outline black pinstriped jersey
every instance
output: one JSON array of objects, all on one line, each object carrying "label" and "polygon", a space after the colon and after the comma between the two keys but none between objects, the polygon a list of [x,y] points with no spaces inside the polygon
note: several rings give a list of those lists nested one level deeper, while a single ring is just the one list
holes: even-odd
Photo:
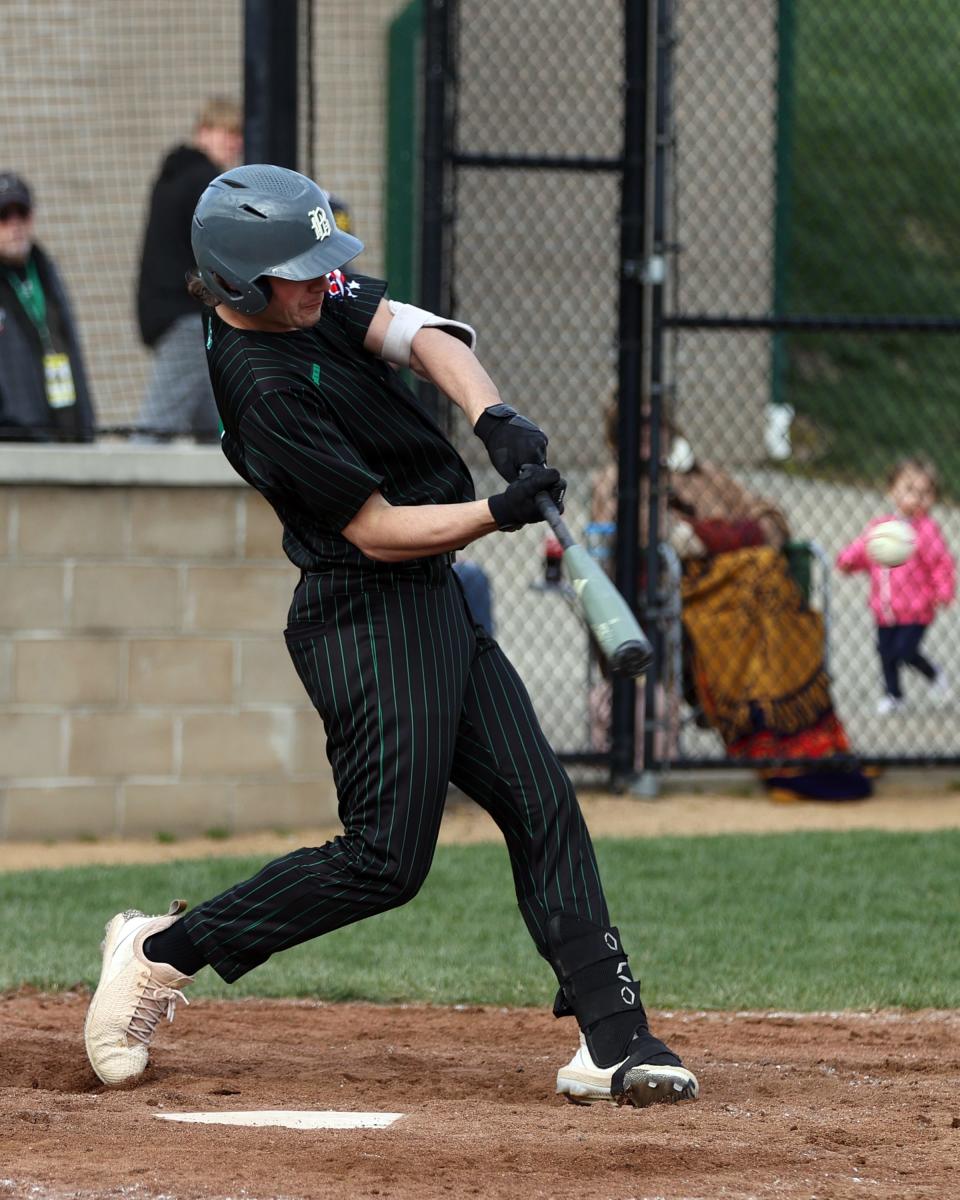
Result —
[{"label": "black pinstriped jersey", "polygon": [[363,349],[363,340],[386,286],[384,281],[356,275],[326,297],[316,326],[291,333],[267,333],[237,329],[223,322],[211,309],[205,318],[208,365],[223,428],[222,449],[235,470],[268,499],[283,524],[283,549],[295,565],[325,577],[325,589],[332,593],[388,587],[435,576],[435,563],[425,559],[389,564],[371,560],[339,533],[376,489],[393,505],[463,502],[475,498],[472,476],[455,449],[390,366]]}]

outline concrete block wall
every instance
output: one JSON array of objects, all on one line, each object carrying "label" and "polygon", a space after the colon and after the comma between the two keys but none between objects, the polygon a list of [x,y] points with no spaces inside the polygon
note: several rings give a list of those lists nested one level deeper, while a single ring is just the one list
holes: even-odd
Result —
[{"label": "concrete block wall", "polygon": [[[297,572],[280,552],[280,525],[264,500],[219,467],[219,450],[197,450],[203,483],[164,485],[162,468],[152,484],[97,482],[94,470],[88,483],[8,482],[0,487],[0,839],[179,834],[312,825],[336,819],[336,804],[321,725],[293,669],[281,635]],[[177,450],[143,450],[160,464]],[[34,457],[44,452],[23,447],[3,454]],[[72,448],[72,454],[102,459],[93,449]]]}]

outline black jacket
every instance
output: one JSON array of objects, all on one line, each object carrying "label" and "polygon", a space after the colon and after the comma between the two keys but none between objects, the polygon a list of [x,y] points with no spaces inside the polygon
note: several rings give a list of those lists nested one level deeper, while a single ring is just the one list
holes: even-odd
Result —
[{"label": "black jacket", "polygon": [[24,309],[8,279],[6,271],[0,269],[0,440],[46,441],[55,440],[88,441],[93,439],[94,415],[78,336],[69,300],[60,275],[52,261],[38,245],[30,252],[47,300],[48,323],[53,339],[53,351],[68,354],[76,397],[75,404],[67,408],[53,409],[48,405],[43,361],[44,349],[39,333]]},{"label": "black jacket", "polygon": [[191,220],[197,201],[208,184],[220,173],[220,169],[201,151],[191,146],[181,145],[174,148],[163,161],[153,187],[142,248],[137,295],[137,311],[141,337],[146,345],[152,346],[180,316],[201,311],[201,306],[186,293],[185,275],[195,264],[191,246]]}]

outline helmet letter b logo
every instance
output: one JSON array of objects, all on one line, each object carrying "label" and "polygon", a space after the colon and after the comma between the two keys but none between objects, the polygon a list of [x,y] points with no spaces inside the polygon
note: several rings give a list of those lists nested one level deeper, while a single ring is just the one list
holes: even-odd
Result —
[{"label": "helmet letter b logo", "polygon": [[323,208],[318,206],[308,213],[312,229],[317,240],[324,240],[330,236],[332,232],[331,224]]}]

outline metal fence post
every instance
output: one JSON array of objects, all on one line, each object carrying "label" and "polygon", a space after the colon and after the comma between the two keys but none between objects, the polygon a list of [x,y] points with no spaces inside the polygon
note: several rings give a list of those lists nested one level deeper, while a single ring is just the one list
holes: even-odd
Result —
[{"label": "metal fence post", "polygon": [[645,570],[644,610],[654,653],[653,666],[644,678],[643,770],[634,790],[651,796],[659,790],[658,771],[659,765],[657,694],[665,665],[662,613],[660,537],[662,514],[665,508],[662,434],[665,415],[664,340],[663,311],[666,274],[665,239],[667,130],[670,84],[669,72],[670,0],[651,0],[648,11],[647,63],[646,188],[644,243],[643,303],[644,357],[648,392],[643,395],[643,406],[649,425],[647,541],[644,554]]},{"label": "metal fence post", "polygon": [[[448,84],[452,63],[451,40],[453,0],[426,0],[424,11],[424,78],[421,181],[422,192],[419,288],[421,305],[429,311],[444,312],[450,310],[448,256],[447,166],[451,150],[452,127]],[[437,420],[439,414],[439,398],[436,388],[426,383],[419,383],[418,394],[427,411]]]},{"label": "metal fence post", "polygon": [[298,0],[245,0],[244,13],[244,137],[246,161],[270,163],[296,169],[298,164]]},{"label": "metal fence post", "polygon": [[[637,597],[640,561],[639,547],[640,463],[640,439],[644,385],[644,235],[647,218],[647,126],[650,101],[649,80],[648,23],[652,0],[640,4],[627,0],[624,7],[624,144],[621,182],[618,395],[618,481],[616,585],[627,599]],[[632,680],[616,679],[613,686],[611,732],[611,769],[614,782],[623,782],[634,775],[636,686]]]}]

